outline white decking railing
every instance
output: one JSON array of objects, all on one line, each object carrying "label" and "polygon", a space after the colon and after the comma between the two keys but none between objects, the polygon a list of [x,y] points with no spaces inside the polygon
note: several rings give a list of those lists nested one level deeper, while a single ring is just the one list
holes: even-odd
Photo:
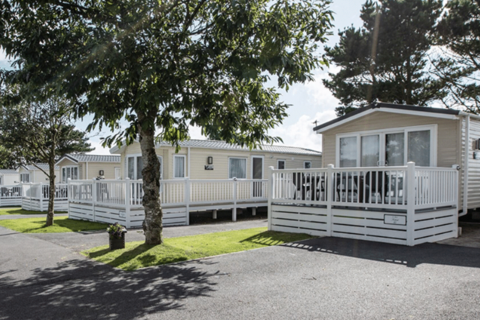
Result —
[{"label": "white decking railing", "polygon": [[[21,185],[22,193],[22,199],[21,203],[22,208],[26,210],[39,211],[47,211],[48,208],[50,185],[48,184],[39,183],[35,184],[30,183]],[[66,211],[68,207],[68,188],[67,184],[58,184],[58,182],[55,186],[55,195],[54,210],[62,211]]]},{"label": "white decking railing", "polygon": [[415,167],[414,163],[410,163],[405,167],[334,168],[332,164],[327,168],[307,169],[271,170],[269,200],[269,228],[272,230],[309,233],[319,235],[329,235],[412,245],[429,241],[436,241],[442,238],[456,236],[457,232],[458,182],[458,170],[450,168],[435,168]]},{"label": "white decking railing", "polygon": [[23,190],[22,185],[1,185],[0,188],[0,207],[16,206],[20,206],[22,202],[22,200]]},{"label": "white decking railing", "polygon": [[[162,208],[164,212],[164,224],[169,224],[168,218],[169,214],[176,224],[189,224],[189,216],[187,212],[194,211],[225,209],[232,209],[232,220],[236,221],[236,213],[237,207],[267,206],[267,180],[192,180],[186,179],[162,180],[160,186],[160,199]],[[71,217],[96,221],[103,221],[108,223],[119,222],[128,226],[139,226],[143,220],[144,215],[142,203],[143,197],[143,182],[139,180],[71,180],[68,185],[69,203],[69,213]]]}]

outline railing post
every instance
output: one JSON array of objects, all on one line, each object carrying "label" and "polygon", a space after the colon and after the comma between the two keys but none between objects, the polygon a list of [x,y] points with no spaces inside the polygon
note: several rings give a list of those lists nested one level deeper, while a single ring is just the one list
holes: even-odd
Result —
[{"label": "railing post", "polygon": [[71,180],[69,177],[67,180],[67,206],[68,218],[70,218],[70,203],[71,199],[70,198],[73,193],[70,189],[71,187]]},{"label": "railing post", "polygon": [[415,217],[415,162],[408,162],[407,165],[407,246],[413,246],[414,244]]},{"label": "railing post", "polygon": [[232,217],[232,221],[237,221],[237,178],[234,178],[233,181],[233,202]]},{"label": "railing post", "polygon": [[96,180],[94,177],[92,180],[92,204],[93,220],[95,223],[96,219],[96,207],[97,195],[96,188],[97,188],[96,184]]},{"label": "railing post", "polygon": [[130,223],[131,207],[132,200],[131,202],[132,181],[128,178],[126,178],[125,187],[125,227],[129,228],[131,227]]},{"label": "railing post", "polygon": [[191,200],[190,197],[190,181],[189,177],[186,177],[185,180],[185,194],[186,212],[186,225],[189,225],[189,205]]},{"label": "railing post", "polygon": [[273,189],[273,177],[274,179],[273,172],[274,168],[275,167],[271,166],[269,167],[268,176],[267,188],[268,198],[268,206],[267,210],[268,218],[268,230],[272,230],[272,211]]},{"label": "railing post", "polygon": [[44,183],[40,182],[39,190],[37,191],[37,195],[39,199],[39,201],[40,211],[43,212],[43,184]]},{"label": "railing post", "polygon": [[325,195],[327,203],[327,236],[332,236],[332,205],[334,194],[333,186],[334,176],[334,171],[333,173],[334,165],[330,163],[327,167],[327,171],[325,183],[326,183],[326,195]]}]

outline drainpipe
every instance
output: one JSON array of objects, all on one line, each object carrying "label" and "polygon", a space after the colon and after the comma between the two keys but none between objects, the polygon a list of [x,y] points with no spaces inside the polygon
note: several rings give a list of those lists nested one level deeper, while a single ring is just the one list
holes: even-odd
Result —
[{"label": "drainpipe", "polygon": [[84,163],[86,164],[85,167],[86,167],[85,172],[85,178],[87,181],[88,177],[88,162]]},{"label": "drainpipe", "polygon": [[466,129],[465,140],[464,169],[463,193],[463,204],[462,213],[458,215],[460,216],[459,217],[463,216],[467,214],[468,200],[468,189],[469,167],[470,144],[470,115],[466,114]]}]

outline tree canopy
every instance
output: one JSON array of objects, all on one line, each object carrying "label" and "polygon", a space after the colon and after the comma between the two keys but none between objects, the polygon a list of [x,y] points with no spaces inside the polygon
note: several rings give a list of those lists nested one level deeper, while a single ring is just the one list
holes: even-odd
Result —
[{"label": "tree canopy", "polygon": [[340,42],[333,47],[326,47],[326,54],[331,61],[340,68],[339,73],[329,73],[330,79],[325,79],[324,84],[343,105],[336,110],[338,115],[342,115],[359,107],[363,107],[377,101],[424,106],[430,102],[445,96],[444,84],[441,80],[429,73],[429,62],[427,53],[435,42],[436,36],[433,31],[442,9],[441,1],[431,0],[382,0],[375,2],[368,0],[362,7],[360,16],[364,25],[360,28],[349,27],[340,32]]},{"label": "tree canopy", "polygon": [[[93,114],[93,121],[88,129],[108,126],[115,133],[105,139],[106,144],[119,143],[124,139],[130,144],[137,136],[141,145],[144,168],[143,174],[146,243],[161,244],[162,214],[159,202],[159,163],[155,153],[155,138],[175,144],[189,137],[188,127],[192,125],[200,126],[204,135],[223,139],[228,142],[254,147],[261,142],[273,142],[281,139],[269,135],[268,130],[281,123],[286,114],[287,105],[281,101],[277,89],[266,85],[271,76],[276,78],[278,88],[288,89],[291,84],[312,79],[312,70],[326,63],[317,53],[318,44],[326,41],[326,36],[331,25],[332,16],[326,0],[172,0],[168,1],[148,0],[133,0],[117,2],[89,0],[80,2],[74,0],[46,1],[2,0],[4,9],[1,14],[0,44],[9,56],[14,58],[18,70],[4,73],[4,80],[26,82],[30,90],[54,91],[75,100],[76,117]],[[128,120],[129,127],[119,130],[122,119]]]},{"label": "tree canopy", "polygon": [[[27,164],[33,165],[46,174],[50,182],[50,188],[49,205],[47,217],[47,225],[52,225],[54,217],[55,173],[55,161],[60,157],[68,153],[86,152],[94,150],[89,145],[86,133],[75,129],[70,117],[71,109],[68,102],[63,99],[50,98],[42,103],[27,100],[23,100],[20,104],[11,105],[0,109],[0,144],[5,151],[0,153],[0,163],[6,164],[10,167],[16,167]],[[36,164],[46,162],[49,166],[49,171]]]},{"label": "tree canopy", "polygon": [[450,108],[461,108],[473,113],[480,114],[480,0],[451,0],[446,3],[445,8],[447,9],[437,27],[439,38],[438,44],[439,49],[433,59],[435,66],[434,73],[446,82],[448,87],[449,95],[443,99],[444,104]]}]

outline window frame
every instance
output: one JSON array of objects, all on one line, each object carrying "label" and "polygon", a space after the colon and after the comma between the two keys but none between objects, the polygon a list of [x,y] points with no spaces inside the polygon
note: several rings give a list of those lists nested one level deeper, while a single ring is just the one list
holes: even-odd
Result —
[{"label": "window frame", "polygon": [[65,172],[69,169],[71,170],[75,168],[77,169],[77,179],[79,179],[79,166],[77,165],[70,165],[66,166],[62,166],[61,169],[61,181],[62,183],[66,183],[68,182],[68,178],[67,176],[64,180],[64,175],[63,171],[65,168]]},{"label": "window frame", "polygon": [[[284,159],[277,159],[277,169],[282,170],[286,169],[286,160]],[[279,163],[282,162],[284,163],[284,169],[280,169],[279,167]]]},{"label": "window frame", "polygon": [[[173,179],[184,179],[188,177],[186,168],[187,162],[186,155],[180,155],[176,154],[178,155],[173,155],[173,173],[172,175]],[[175,159],[178,157],[179,158],[183,158],[184,160],[183,166],[184,168],[184,177],[177,177],[175,176],[176,168],[176,163]]]},{"label": "window frame", "polygon": [[[248,176],[247,159],[247,157],[228,157],[228,169],[227,173],[228,179],[231,179],[235,178],[238,180],[246,180]],[[245,161],[245,178],[234,177],[230,177],[230,170],[231,164],[230,159],[234,159],[243,160]]]},{"label": "window frame", "polygon": [[[310,160],[308,161],[303,161],[303,168],[306,169],[311,169],[312,167],[312,161]],[[310,164],[310,168],[306,168],[306,164],[309,163]]]},{"label": "window frame", "polygon": [[403,133],[405,138],[404,149],[404,166],[406,166],[408,157],[408,132],[425,131],[430,131],[430,167],[437,167],[437,138],[438,124],[433,124],[431,125],[427,125],[403,127],[396,128],[382,129],[337,134],[336,133],[335,152],[336,157],[335,160],[335,166],[340,168],[340,139],[348,137],[357,137],[357,156],[356,161],[359,168],[361,164],[361,137],[364,136],[374,135],[379,134],[380,158],[379,156],[380,167],[385,167],[385,143],[387,134]]},{"label": "window frame", "polygon": [[[143,156],[139,153],[135,153],[137,154],[131,154],[125,155],[125,164],[124,179],[130,178],[128,176],[128,159],[130,158],[134,158],[134,171],[135,179],[130,179],[133,180],[140,180],[138,179],[137,178],[137,158]],[[163,157],[159,155],[157,155],[157,159],[158,157],[160,161],[160,179],[163,179]]]}]

